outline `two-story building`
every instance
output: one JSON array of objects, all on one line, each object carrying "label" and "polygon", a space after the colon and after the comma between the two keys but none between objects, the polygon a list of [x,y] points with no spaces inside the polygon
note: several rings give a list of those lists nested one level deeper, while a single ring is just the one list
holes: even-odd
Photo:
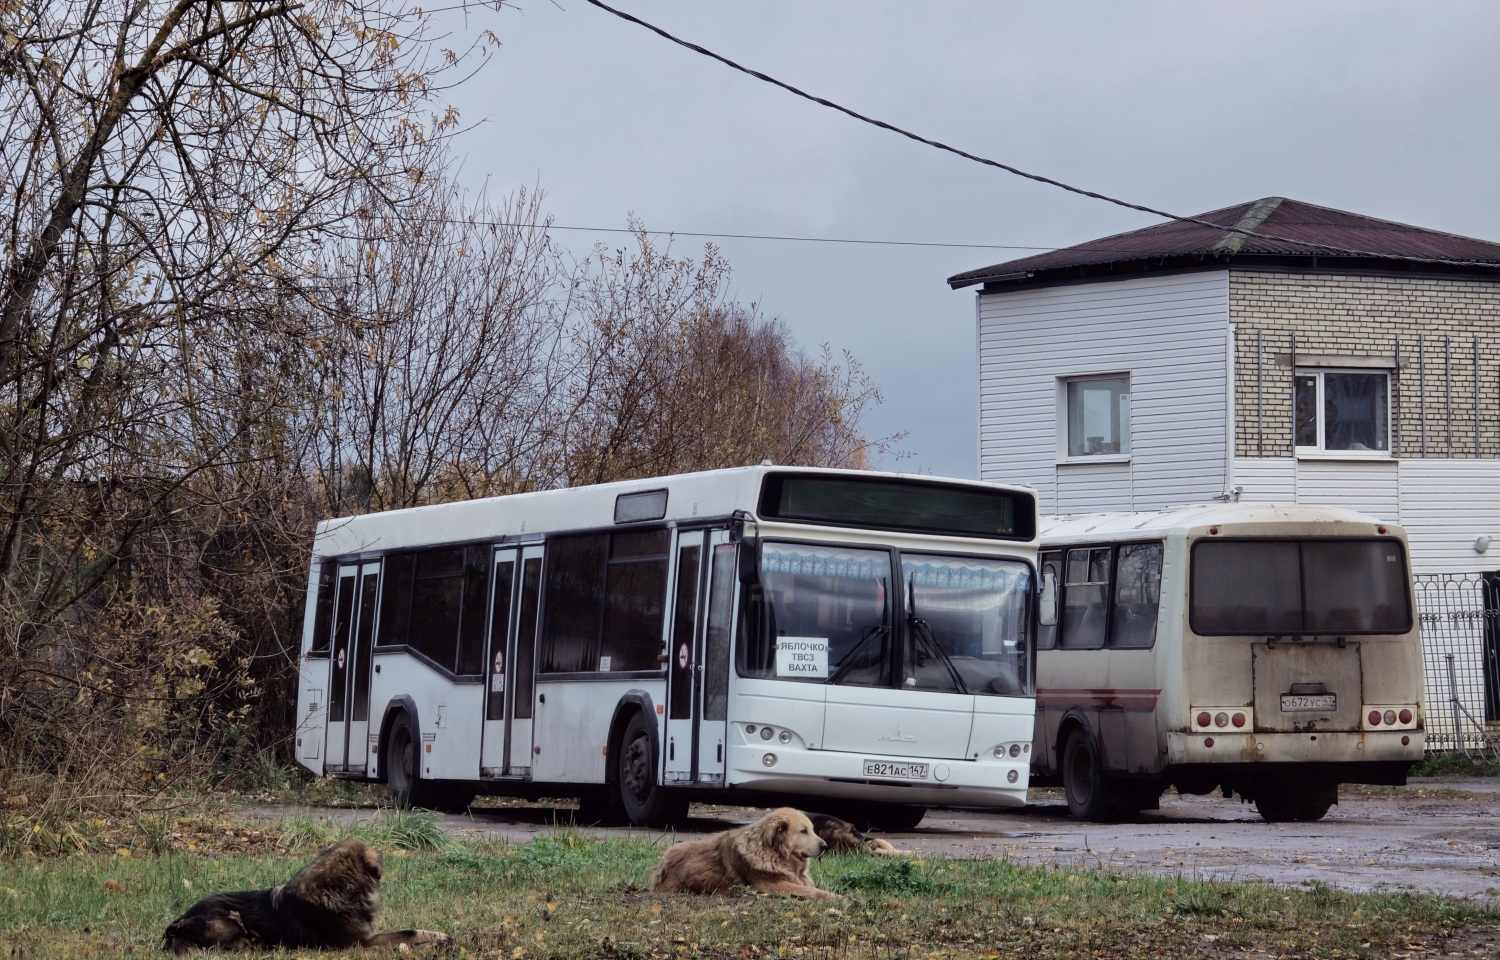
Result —
[{"label": "two-story building", "polygon": [[1171,222],[954,275],[952,288],[977,287],[981,478],[1034,484],[1044,513],[1153,509],[1214,499],[1343,505],[1403,524],[1409,532],[1427,653],[1429,743],[1471,747],[1500,721],[1500,405],[1500,245],[1280,198],[1269,198]]}]

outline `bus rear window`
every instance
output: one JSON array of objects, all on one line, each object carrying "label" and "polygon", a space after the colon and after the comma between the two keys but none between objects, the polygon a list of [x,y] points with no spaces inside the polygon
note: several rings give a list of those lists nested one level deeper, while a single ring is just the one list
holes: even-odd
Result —
[{"label": "bus rear window", "polygon": [[1198,635],[1309,635],[1404,634],[1412,628],[1408,571],[1402,543],[1388,539],[1320,539],[1316,540],[1200,540],[1192,550],[1190,625]]}]

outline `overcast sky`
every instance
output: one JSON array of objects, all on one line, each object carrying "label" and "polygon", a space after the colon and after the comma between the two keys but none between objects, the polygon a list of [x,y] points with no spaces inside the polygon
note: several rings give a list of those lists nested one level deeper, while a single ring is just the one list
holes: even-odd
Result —
[{"label": "overcast sky", "polygon": [[[611,5],[811,93],[982,156],[1142,204],[1187,216],[1267,196],[1280,196],[1500,242],[1500,2],[1060,2],[611,0]],[[471,19],[468,27],[493,29],[503,44],[481,75],[454,95],[466,121],[479,124],[457,143],[465,181],[498,196],[521,186],[541,188],[557,225],[623,227],[632,213],[651,230],[1040,247],[1064,246],[1161,221],[945,154],[814,105],[655,36],[580,0],[520,0],[520,7]],[[734,297],[783,320],[808,353],[825,343],[854,352],[886,396],[865,424],[870,435],[906,430],[906,457],[880,466],[950,476],[978,476],[974,290],[949,291],[946,276],[1035,252],[723,239],[715,241],[734,268]],[[554,238],[583,254],[596,239],[620,246],[620,236],[558,230]],[[672,252],[697,257],[704,240],[678,237]]]}]

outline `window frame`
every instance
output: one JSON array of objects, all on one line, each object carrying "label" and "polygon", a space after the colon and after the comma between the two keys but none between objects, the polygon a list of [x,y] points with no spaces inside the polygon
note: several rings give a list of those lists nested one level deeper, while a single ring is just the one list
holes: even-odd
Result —
[{"label": "window frame", "polygon": [[[1131,409],[1132,385],[1130,371],[1111,372],[1059,377],[1057,381],[1057,460],[1062,463],[1128,463],[1132,455],[1131,431],[1132,423]],[[1072,440],[1074,421],[1073,395],[1075,386],[1100,382],[1123,381],[1123,389],[1116,392],[1110,413],[1113,428],[1118,435],[1118,449],[1093,452],[1074,452]],[[1078,418],[1079,430],[1084,430],[1081,410]]]},{"label": "window frame", "polygon": [[[1392,368],[1370,368],[1298,364],[1292,372],[1292,443],[1295,456],[1300,457],[1376,460],[1394,460],[1393,438]],[[1376,429],[1384,438],[1385,448],[1355,449],[1327,447],[1326,434],[1327,426],[1325,377],[1329,374],[1383,377],[1385,423]],[[1300,382],[1303,378],[1312,378],[1314,382],[1313,410],[1316,442],[1313,446],[1300,443],[1299,404]]]},{"label": "window frame", "polygon": [[[1263,637],[1404,637],[1417,627],[1420,614],[1411,591],[1411,563],[1409,546],[1399,538],[1383,535],[1359,535],[1344,537],[1322,537],[1312,536],[1199,538],[1192,543],[1189,552],[1187,607],[1187,628],[1195,636],[1205,638],[1236,637],[1258,638]],[[1298,580],[1303,621],[1299,629],[1278,631],[1267,629],[1252,631],[1222,629],[1206,631],[1199,617],[1198,549],[1207,544],[1210,548],[1237,543],[1268,544],[1290,544],[1297,547],[1298,563]],[[1377,629],[1351,629],[1340,627],[1308,628],[1305,619],[1308,611],[1307,588],[1307,556],[1303,549],[1308,545],[1368,543],[1397,546],[1397,561],[1401,567],[1394,577],[1406,586],[1401,595],[1404,602],[1405,628],[1396,630]]]},{"label": "window frame", "polygon": [[[1037,624],[1037,650],[1076,651],[1148,651],[1154,649],[1158,636],[1162,606],[1161,579],[1165,570],[1166,543],[1161,538],[1047,545],[1038,554],[1038,579],[1047,564],[1057,563],[1058,614],[1056,623],[1048,626]],[[1120,615],[1118,608],[1119,565],[1121,549],[1156,547],[1156,610],[1149,644],[1122,645],[1117,637]],[[1103,585],[1104,589],[1099,605],[1102,615],[1097,643],[1084,644],[1070,641],[1067,616],[1068,572],[1071,556],[1075,552],[1091,555],[1100,550],[1108,550],[1106,580],[1072,584],[1076,587]],[[1083,561],[1091,565],[1092,559],[1088,558]]]}]

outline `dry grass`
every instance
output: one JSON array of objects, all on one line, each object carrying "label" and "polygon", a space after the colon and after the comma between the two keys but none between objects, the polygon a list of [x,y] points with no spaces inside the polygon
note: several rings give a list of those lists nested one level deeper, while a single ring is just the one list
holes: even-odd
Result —
[{"label": "dry grass", "polygon": [[[814,864],[818,884],[846,895],[832,906],[753,896],[709,897],[659,896],[645,889],[659,849],[643,840],[596,840],[565,831],[525,843],[455,843],[437,834],[429,817],[381,818],[353,829],[386,852],[385,928],[412,926],[446,930],[458,938],[453,956],[511,958],[728,958],[789,957],[912,960],[921,957],[1135,958],[1264,957],[1395,958],[1438,953],[1493,956],[1500,941],[1500,914],[1476,905],[1425,897],[1349,895],[1325,886],[1308,890],[1018,866],[1003,860],[886,859],[844,854]],[[126,846],[107,852],[0,860],[0,939],[7,957],[48,958],[152,952],[166,923],[207,891],[268,886],[284,880],[318,847],[345,832],[327,822],[291,821],[249,829],[216,820],[168,832],[170,842],[157,853]]]}]

